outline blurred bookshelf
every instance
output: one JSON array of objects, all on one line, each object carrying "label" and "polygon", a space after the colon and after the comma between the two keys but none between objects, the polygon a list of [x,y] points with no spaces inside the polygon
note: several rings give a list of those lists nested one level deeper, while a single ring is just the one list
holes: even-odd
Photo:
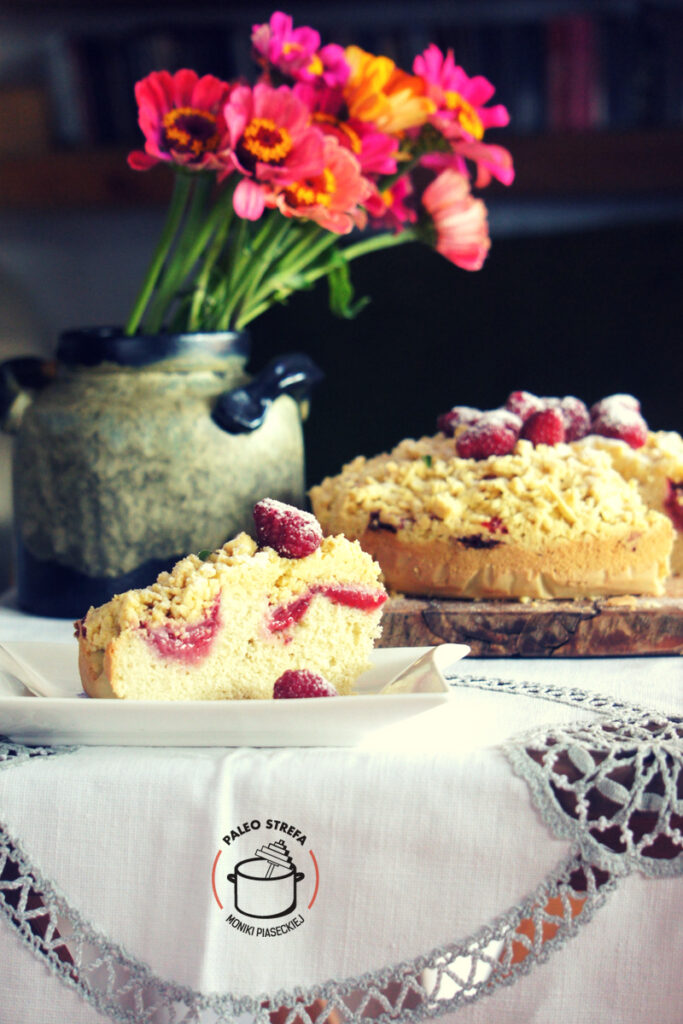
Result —
[{"label": "blurred bookshelf", "polygon": [[[512,191],[516,199],[591,198],[608,197],[623,200],[646,193],[655,194],[661,199],[680,197],[683,192],[683,130],[660,129],[625,132],[577,133],[560,136],[506,136],[505,143],[513,153],[517,175]],[[68,150],[58,149],[37,153],[0,157],[0,208],[8,210],[162,205],[170,197],[171,178],[166,168],[159,167],[143,174],[131,171],[126,164],[127,147],[108,146]],[[513,197],[493,181],[485,194],[499,202]]]},{"label": "blurred bookshelf", "polygon": [[[325,42],[353,43],[391,57],[409,71],[413,57],[431,42],[452,51],[470,76],[482,74],[497,86],[495,98],[510,110],[511,126],[490,132],[486,140],[509,147],[518,173],[510,197],[627,197],[648,193],[665,197],[683,195],[683,3],[678,0],[518,0],[479,0],[384,4],[371,1],[365,4],[299,3],[284,5],[297,24],[314,24]],[[227,79],[254,75],[248,42],[251,24],[268,19],[274,5],[203,2],[152,2],[53,0],[4,0],[0,9],[0,210],[155,205],[167,199],[170,177],[162,170],[139,174],[126,167],[126,152],[141,145],[133,83],[153,70],[186,66]],[[492,186],[486,193],[505,202],[505,190]]]}]

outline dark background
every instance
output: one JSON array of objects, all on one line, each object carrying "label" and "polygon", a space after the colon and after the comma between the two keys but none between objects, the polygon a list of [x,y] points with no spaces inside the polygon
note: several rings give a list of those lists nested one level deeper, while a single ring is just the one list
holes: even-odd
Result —
[{"label": "dark background", "polygon": [[371,255],[352,265],[358,294],[373,298],[354,321],[341,321],[328,314],[326,286],[293,298],[287,307],[274,309],[251,325],[257,361],[278,352],[302,349],[312,355],[327,375],[315,391],[306,431],[308,479],[315,483],[358,454],[374,454],[396,444],[403,437],[433,433],[437,414],[458,403],[489,409],[503,404],[510,390],[523,389],[542,395],[575,395],[590,403],[616,391],[636,394],[651,428],[683,430],[683,228],[680,222],[623,226],[531,236],[494,238],[485,268],[473,274],[458,269],[424,246],[411,245]]}]

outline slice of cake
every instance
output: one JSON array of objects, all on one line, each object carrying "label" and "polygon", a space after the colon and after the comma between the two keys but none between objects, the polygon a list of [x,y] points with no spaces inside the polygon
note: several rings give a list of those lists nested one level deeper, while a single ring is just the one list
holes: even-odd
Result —
[{"label": "slice of cake", "polygon": [[[650,443],[648,429],[630,396],[616,396],[619,416],[596,409],[593,416],[578,399],[539,399],[526,392],[514,392],[503,409],[486,412],[459,405],[440,418],[437,436],[401,442],[392,452],[367,459],[360,457],[310,491],[313,508],[326,533],[340,532],[357,540],[382,566],[384,580],[391,589],[410,595],[470,598],[552,598],[628,594],[660,595],[670,571],[674,529],[671,515],[662,515],[661,504],[652,509],[645,488],[639,489],[635,471],[625,480],[613,451],[600,449],[603,443],[631,451]],[[612,431],[614,418],[629,440]],[[591,443],[590,430],[606,431]]]},{"label": "slice of cake", "polygon": [[151,587],[122,593],[100,608],[92,608],[76,626],[79,648],[79,666],[84,689],[91,697],[166,700],[272,698],[274,682],[287,670],[304,668],[321,674],[341,695],[351,692],[355,679],[369,667],[369,656],[380,631],[380,618],[386,593],[379,580],[380,568],[359,544],[340,536],[324,537],[314,516],[270,499],[255,507],[256,540],[243,532],[204,559],[193,554],[179,561],[170,573],[162,573]]}]

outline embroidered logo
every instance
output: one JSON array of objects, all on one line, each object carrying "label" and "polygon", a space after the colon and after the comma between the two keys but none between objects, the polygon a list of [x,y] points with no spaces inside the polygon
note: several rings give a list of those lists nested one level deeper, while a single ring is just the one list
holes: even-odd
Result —
[{"label": "embroidered logo", "polygon": [[[212,871],[212,889],[215,900],[221,910],[230,910],[225,922],[239,932],[258,937],[275,937],[286,934],[300,927],[304,922],[303,910],[310,910],[316,901],[319,885],[319,870],[315,853],[308,847],[310,862],[305,861],[304,851],[307,845],[307,837],[299,828],[278,819],[268,818],[262,823],[259,818],[244,822],[230,830],[223,838],[223,842],[234,858],[225,874],[224,847],[219,849],[214,859]],[[256,835],[262,828],[267,834],[263,837]]]}]

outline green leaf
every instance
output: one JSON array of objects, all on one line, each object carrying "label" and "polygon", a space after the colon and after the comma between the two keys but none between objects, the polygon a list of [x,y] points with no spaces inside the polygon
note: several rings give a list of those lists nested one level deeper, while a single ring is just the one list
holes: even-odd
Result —
[{"label": "green leaf", "polygon": [[338,253],[334,265],[328,274],[330,308],[333,314],[343,319],[353,319],[371,300],[366,296],[353,303],[354,290],[350,275],[348,264],[342,253]]},{"label": "green leaf", "polygon": [[423,461],[427,467],[431,469],[433,460],[431,454],[426,454],[421,457]]},{"label": "green leaf", "polygon": [[208,549],[202,549],[197,553],[197,557],[204,561],[208,559],[212,553],[212,551]]}]

